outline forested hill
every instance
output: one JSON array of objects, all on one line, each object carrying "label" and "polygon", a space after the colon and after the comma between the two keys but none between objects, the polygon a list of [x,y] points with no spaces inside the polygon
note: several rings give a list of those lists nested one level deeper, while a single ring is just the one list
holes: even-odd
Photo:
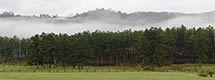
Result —
[{"label": "forested hill", "polygon": [[137,12],[131,13],[127,14],[129,13],[124,13],[120,11],[116,11],[109,9],[98,9],[96,10],[92,10],[84,13],[78,14],[77,14],[73,17],[70,19],[74,19],[81,22],[88,21],[99,21],[111,23],[124,24],[131,24],[135,25],[136,23],[136,25],[141,24],[141,25],[150,24],[158,23],[164,21],[174,18],[182,16],[190,15],[188,14],[182,13],[178,13],[162,12]]},{"label": "forested hill", "polygon": [[73,17],[69,18],[75,21],[82,22],[94,21],[99,22],[103,22],[113,24],[119,24],[136,25],[155,26],[178,26],[181,24],[183,24],[191,26],[199,26],[214,25],[215,15],[215,11],[202,13],[195,13],[191,14],[172,12],[140,12],[128,13],[124,13],[120,11],[116,11],[109,9],[96,9],[98,10],[94,10],[79,14],[77,14]]},{"label": "forested hill", "polygon": [[49,20],[46,22],[59,22],[64,23],[62,22],[78,23],[97,22],[107,23],[109,24],[113,24],[134,25],[156,26],[166,26],[170,25],[174,26],[178,26],[182,24],[184,24],[190,26],[199,26],[214,25],[215,16],[215,12],[213,11],[214,12],[196,13],[191,14],[172,12],[143,12],[125,13],[120,11],[116,11],[109,9],[102,9],[104,8],[100,9],[92,10],[82,13],[76,14],[71,16],[63,17],[61,16],[60,18],[58,15],[41,14],[38,16],[27,16],[17,15],[12,12],[5,12],[1,14],[0,13],[0,18],[18,17],[21,19],[23,19],[23,17],[28,18],[35,19],[33,18],[40,19],[45,19]]}]

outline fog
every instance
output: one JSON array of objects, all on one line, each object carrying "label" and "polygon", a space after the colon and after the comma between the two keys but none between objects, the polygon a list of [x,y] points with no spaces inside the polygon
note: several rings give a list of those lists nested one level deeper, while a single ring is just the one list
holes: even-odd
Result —
[{"label": "fog", "polygon": [[[144,21],[144,18],[116,18],[115,17],[109,18],[107,18],[111,16],[100,18],[96,18],[96,20],[92,20],[91,18],[95,18],[91,16],[89,20],[88,18],[80,18],[78,22],[75,21],[71,19],[61,18],[56,18],[58,19],[52,18],[31,18],[33,17],[28,18],[24,17],[16,18],[0,18],[0,36],[4,36],[11,37],[15,36],[15,35],[21,38],[25,37],[30,37],[36,34],[41,34],[42,32],[49,33],[57,33],[55,34],[62,33],[73,34],[85,31],[89,31],[92,32],[97,30],[102,31],[112,31],[112,32],[128,30],[128,29],[137,30],[144,30],[145,28],[156,27],[161,27],[162,29],[174,27],[181,26],[182,24],[189,28],[198,27],[206,27],[210,25],[215,25],[215,12],[211,12],[209,13],[195,14],[182,16],[170,18],[170,19],[157,18],[153,18],[153,16],[148,18],[148,22],[153,21],[157,19],[162,19],[153,23],[142,22],[140,21]],[[136,22],[138,23],[136,24],[132,24]]]},{"label": "fog", "polygon": [[[0,19],[0,36],[1,36],[13,37],[15,35],[19,37],[30,37],[36,34],[41,34],[42,32],[49,33],[57,33],[55,34],[62,33],[73,34],[85,31],[89,31],[92,32],[97,30],[102,31],[113,31],[113,32],[117,31],[121,31],[126,30],[132,28],[128,26],[126,26],[115,24],[110,24],[95,22],[77,23],[51,23],[36,21],[18,20],[8,20]],[[135,26],[133,26],[131,27],[135,28]]]},{"label": "fog", "polygon": [[164,28],[169,27],[179,26],[183,24],[184,25],[188,28],[192,28],[194,27],[198,28],[199,27],[203,27],[214,26],[215,24],[215,13],[209,15],[207,14],[192,15],[190,16],[183,16],[171,19],[157,23],[152,26],[156,26]]}]

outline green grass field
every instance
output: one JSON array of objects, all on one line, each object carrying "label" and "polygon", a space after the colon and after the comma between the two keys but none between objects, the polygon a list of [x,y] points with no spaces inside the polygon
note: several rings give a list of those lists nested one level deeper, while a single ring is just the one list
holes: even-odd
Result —
[{"label": "green grass field", "polygon": [[[0,65],[0,72],[79,72],[79,68],[78,70],[77,66],[74,70],[71,66],[66,67],[64,71],[64,68],[61,66],[59,66],[55,68],[52,67],[51,69],[47,67],[45,68],[41,67],[37,68],[36,66],[32,66],[28,65],[29,66],[19,65]],[[201,69],[198,64],[181,64],[179,65],[172,65],[160,67],[156,67],[156,72],[199,72],[204,71],[211,70],[215,72],[215,65],[213,64],[203,64]],[[101,67],[89,66],[84,66],[84,68],[80,70],[80,72],[143,72],[148,71],[139,66],[132,67],[130,66],[105,66]]]},{"label": "green grass field", "polygon": [[3,72],[5,73],[0,73],[0,80],[215,80],[215,78],[209,78],[211,77],[203,78],[205,77],[200,77],[197,75],[192,73],[174,72],[83,72],[65,73],[50,73],[46,72],[40,73],[42,72],[30,73],[19,73],[11,72],[13,73]]},{"label": "green grass field", "polygon": [[112,66],[96,67],[90,66],[86,66],[79,72],[78,68],[74,69],[71,67],[67,67],[65,71],[62,67],[53,68],[49,69],[50,68],[45,68],[45,69],[41,67],[39,69],[35,66],[12,65],[0,65],[0,80],[215,80],[215,77],[211,78],[212,77],[199,77],[201,76],[197,75],[203,71],[211,70],[215,71],[215,65],[209,64],[207,64],[203,65],[201,69],[197,65],[193,64],[184,64],[180,65],[174,65],[159,67],[156,68],[156,72],[152,72],[149,70],[144,70],[137,66],[136,68],[132,67]]}]

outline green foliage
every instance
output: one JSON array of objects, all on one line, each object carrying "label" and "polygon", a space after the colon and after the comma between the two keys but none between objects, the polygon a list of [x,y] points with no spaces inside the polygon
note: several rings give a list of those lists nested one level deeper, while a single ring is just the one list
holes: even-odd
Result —
[{"label": "green foliage", "polygon": [[87,31],[71,35],[65,34],[44,33],[35,35],[30,38],[25,39],[21,39],[16,37],[8,38],[10,37],[0,37],[0,63],[27,63],[33,65],[41,66],[46,67],[45,65],[49,65],[49,67],[55,66],[74,66],[74,68],[78,65],[79,69],[86,65],[95,65],[99,66],[112,65],[124,65],[135,66],[139,64],[146,66],[152,66],[152,68],[156,66],[160,66],[172,64],[177,63],[177,64],[184,63],[199,63],[201,68],[201,64],[208,63],[214,63],[215,54],[214,56],[215,48],[215,39],[214,30],[212,26],[205,28],[187,28],[183,25],[180,27],[166,28],[165,30],[160,28],[152,27],[153,28],[137,31],[127,30],[120,32],[103,32],[99,31],[91,32]]},{"label": "green foliage", "polygon": [[213,70],[208,70],[207,72],[209,76],[210,74],[210,78],[211,76],[212,78],[215,73]]}]

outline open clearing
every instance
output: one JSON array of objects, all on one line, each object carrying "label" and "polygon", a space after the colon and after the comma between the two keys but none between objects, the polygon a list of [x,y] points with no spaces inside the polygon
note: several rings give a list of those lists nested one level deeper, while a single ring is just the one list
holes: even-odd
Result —
[{"label": "open clearing", "polygon": [[177,72],[75,72],[71,73],[65,72],[67,73],[50,73],[46,72],[26,73],[22,72],[18,73],[14,72],[2,72],[4,73],[0,73],[0,80],[215,80],[215,78],[206,77],[208,78],[201,77],[197,76],[199,75],[189,73]]}]

